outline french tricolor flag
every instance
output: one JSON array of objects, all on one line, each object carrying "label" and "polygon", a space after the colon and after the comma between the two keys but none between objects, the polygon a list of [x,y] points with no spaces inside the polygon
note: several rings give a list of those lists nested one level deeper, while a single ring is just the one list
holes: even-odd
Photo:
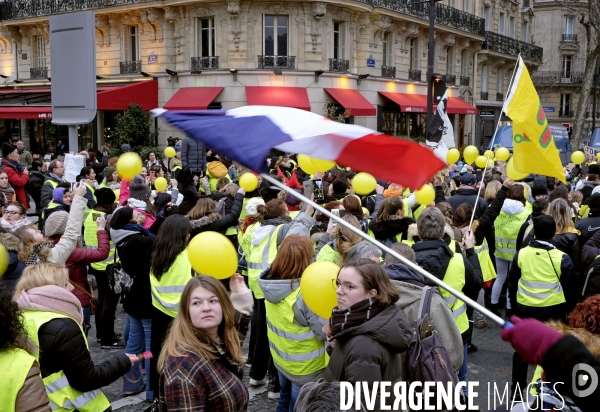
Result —
[{"label": "french tricolor flag", "polygon": [[152,111],[155,116],[161,116],[191,137],[201,141],[213,150],[226,156],[255,171],[268,172],[266,158],[273,147],[287,153],[305,154],[310,156],[334,161],[341,165],[350,167],[354,170],[367,172],[379,179],[393,181],[407,187],[416,189],[428,182],[435,173],[444,167],[445,163],[437,158],[430,149],[408,141],[399,139],[356,125],[339,123],[308,111],[278,106],[246,106],[229,110],[173,111],[158,109]]}]

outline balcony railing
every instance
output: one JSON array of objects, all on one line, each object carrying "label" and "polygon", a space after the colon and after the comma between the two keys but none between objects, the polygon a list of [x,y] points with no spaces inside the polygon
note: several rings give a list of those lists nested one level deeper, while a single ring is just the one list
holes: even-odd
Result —
[{"label": "balcony railing", "polygon": [[569,34],[563,33],[562,36],[562,41],[565,42],[577,42],[577,34]]},{"label": "balcony railing", "polygon": [[258,68],[261,69],[278,68],[295,69],[295,56],[276,56],[258,55]]},{"label": "balcony railing", "polygon": [[202,57],[191,57],[191,74],[199,72],[204,69],[219,69],[219,56],[204,56]]},{"label": "balcony railing", "polygon": [[541,63],[543,58],[543,48],[496,33],[488,31],[485,31],[485,41],[482,45],[482,49],[494,51],[513,56],[517,56],[520,52],[524,60],[536,61]]},{"label": "balcony railing", "polygon": [[396,67],[388,66],[382,66],[381,69],[381,75],[382,77],[391,78],[395,78],[396,76]]},{"label": "balcony railing", "polygon": [[349,70],[349,60],[336,59],[330,58],[329,61],[329,71],[336,72],[348,72]]},{"label": "balcony railing", "polygon": [[11,1],[5,1],[0,4],[1,20],[9,20],[20,19],[76,11],[139,3],[153,0],[50,0],[15,0]]},{"label": "balcony railing", "polygon": [[456,75],[448,74],[446,74],[445,78],[447,87],[448,86],[454,86],[456,83]]},{"label": "balcony railing", "polygon": [[39,67],[37,68],[30,68],[30,78],[33,79],[38,79],[47,78],[48,76],[48,68],[46,67]]},{"label": "balcony railing", "polygon": [[140,73],[141,71],[141,60],[136,60],[138,61],[128,61],[120,62],[120,74],[131,74]]},{"label": "balcony railing", "polygon": [[488,92],[483,92],[482,90],[481,95],[481,100],[488,100]]},{"label": "balcony railing", "polygon": [[496,93],[496,101],[500,101],[500,102],[504,101],[504,98],[503,93]]},{"label": "balcony railing", "polygon": [[470,84],[470,77],[466,76],[460,76],[460,86],[469,86]]},{"label": "balcony railing", "polygon": [[421,70],[419,70],[409,69],[408,74],[408,76],[409,80],[416,81],[421,81]]},{"label": "balcony railing", "polygon": [[573,117],[574,113],[573,111],[567,110],[561,108],[559,111],[559,117]]},{"label": "balcony railing", "polygon": [[567,72],[563,71],[537,71],[531,75],[533,82],[538,83],[549,83],[553,84],[560,83],[581,83],[583,79],[583,72],[577,72],[571,71]]}]

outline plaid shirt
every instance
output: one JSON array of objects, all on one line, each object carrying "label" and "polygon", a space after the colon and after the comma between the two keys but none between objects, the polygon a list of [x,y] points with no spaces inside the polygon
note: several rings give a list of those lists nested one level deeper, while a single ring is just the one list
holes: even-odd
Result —
[{"label": "plaid shirt", "polygon": [[[249,399],[248,391],[242,381],[243,375],[243,364],[238,364],[231,359],[221,346],[214,344],[220,355],[218,359],[210,361],[200,357],[196,354],[187,351],[184,357],[168,357],[159,380],[159,411],[216,412],[227,412],[246,411]],[[247,332],[250,316],[235,311],[235,323],[242,342]]]}]

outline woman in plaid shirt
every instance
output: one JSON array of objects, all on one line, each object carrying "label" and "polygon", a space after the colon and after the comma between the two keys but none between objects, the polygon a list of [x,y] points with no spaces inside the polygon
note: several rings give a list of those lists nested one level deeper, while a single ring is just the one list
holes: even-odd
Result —
[{"label": "woman in plaid shirt", "polygon": [[182,294],[178,313],[173,323],[158,360],[158,368],[160,373],[159,390],[159,411],[220,412],[246,411],[249,399],[248,392],[242,381],[243,375],[243,361],[241,351],[241,343],[244,339],[252,313],[252,295],[240,274],[235,274],[230,281],[231,296],[217,279],[206,276],[199,276],[191,279],[187,284]]}]

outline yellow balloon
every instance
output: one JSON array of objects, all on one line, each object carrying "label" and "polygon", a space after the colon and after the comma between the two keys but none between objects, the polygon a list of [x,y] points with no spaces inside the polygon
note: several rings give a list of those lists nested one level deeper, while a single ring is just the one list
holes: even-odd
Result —
[{"label": "yellow balloon", "polygon": [[435,197],[435,191],[433,187],[427,184],[426,183],[423,187],[415,192],[415,198],[419,204],[424,205],[428,205],[434,201]]},{"label": "yellow balloon", "polygon": [[9,254],[6,248],[3,244],[0,244],[0,278],[3,276],[8,268],[10,257],[9,259]]},{"label": "yellow balloon", "polygon": [[457,162],[460,158],[460,153],[457,148],[453,148],[449,149],[446,155],[446,159],[448,164],[453,164]]},{"label": "yellow balloon", "polygon": [[335,166],[335,162],[333,161],[318,158],[312,157],[309,158],[317,172],[324,172],[329,170]]},{"label": "yellow balloon", "polygon": [[488,159],[488,155],[490,160],[494,160],[494,152],[490,150],[486,150],[484,153],[484,157],[487,159]]},{"label": "yellow balloon", "polygon": [[474,146],[470,145],[472,146],[467,146],[463,151],[463,159],[464,157],[466,163],[470,165],[474,163],[479,153],[478,149]]},{"label": "yellow balloon", "polygon": [[352,181],[352,187],[355,192],[359,195],[367,195],[376,189],[377,183],[376,179],[370,174],[363,172],[359,172],[361,173],[356,174]]},{"label": "yellow balloon", "polygon": [[585,154],[581,151],[576,151],[572,153],[571,158],[572,162],[576,164],[581,164],[585,162]]},{"label": "yellow balloon", "polygon": [[486,166],[487,162],[487,158],[483,156],[478,156],[475,161],[475,163],[479,168],[483,168]]},{"label": "yellow balloon", "polygon": [[238,265],[238,259],[236,251],[232,243],[223,235],[217,232],[207,231],[194,236],[188,244],[188,257],[194,271],[199,274],[212,276],[217,279],[225,279],[230,277],[236,272]]},{"label": "yellow balloon", "polygon": [[258,181],[257,177],[253,174],[249,172],[245,172],[247,173],[242,174],[239,179],[239,186],[244,189],[248,192],[252,192],[256,189],[258,185]]},{"label": "yellow balloon", "polygon": [[142,160],[140,156],[136,153],[132,152],[126,152],[121,155],[118,160],[116,166],[117,171],[119,176],[123,179],[132,180],[134,176],[141,173],[142,167]]},{"label": "yellow balloon", "polygon": [[163,177],[159,177],[155,179],[154,185],[156,190],[161,192],[165,190],[167,186],[167,180]]},{"label": "yellow balloon", "polygon": [[508,161],[506,168],[506,174],[510,180],[521,180],[525,178],[530,174],[517,171],[514,167],[513,162],[514,157]]},{"label": "yellow balloon", "polygon": [[510,155],[510,153],[508,149],[503,147],[500,147],[496,149],[496,151],[495,155],[496,159],[503,161],[507,161],[509,159]]},{"label": "yellow balloon", "polygon": [[317,171],[314,165],[311,160],[310,156],[302,154],[299,154],[297,157],[300,168],[307,174],[312,175],[310,174],[315,174]]},{"label": "yellow balloon", "polygon": [[300,282],[300,288],[304,301],[311,310],[324,319],[329,319],[333,308],[337,306],[337,301],[335,285],[335,281],[340,270],[340,267],[333,263],[325,261],[319,261],[311,264],[306,268],[302,275]]},{"label": "yellow balloon", "polygon": [[170,147],[166,147],[164,151],[165,156],[169,158],[172,158],[176,156],[176,152],[174,148],[169,146]]}]

